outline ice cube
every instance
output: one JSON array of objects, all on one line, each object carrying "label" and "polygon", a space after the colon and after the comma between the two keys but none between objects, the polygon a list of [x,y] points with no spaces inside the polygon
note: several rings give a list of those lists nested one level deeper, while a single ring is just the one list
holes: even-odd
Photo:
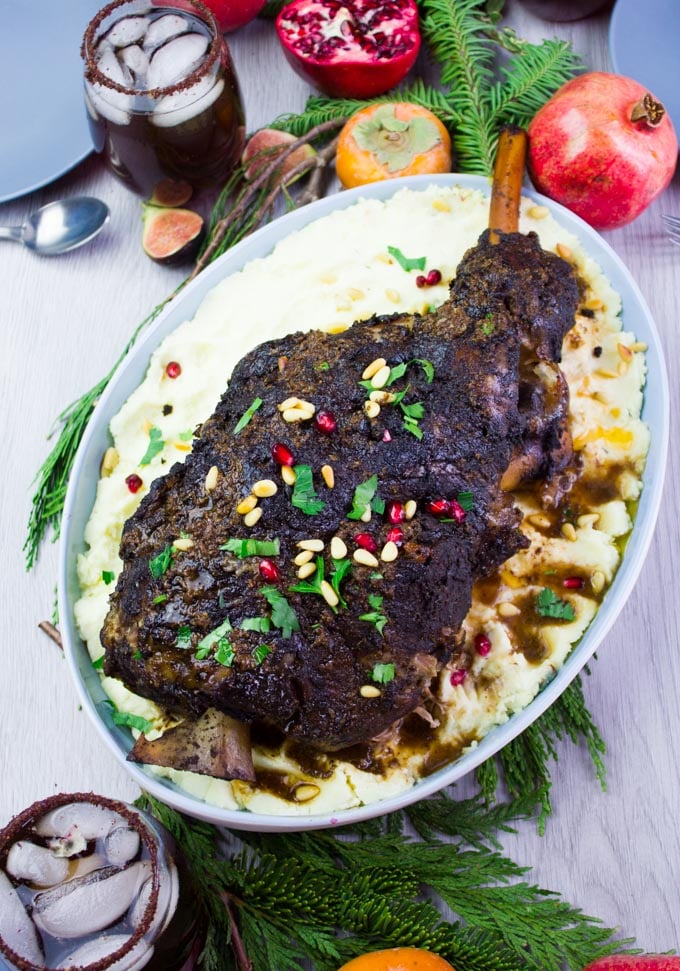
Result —
[{"label": "ice cube", "polygon": [[111,49],[106,49],[97,60],[97,66],[100,72],[112,81],[126,88],[130,87],[133,83],[132,75],[126,66],[119,59],[116,53]]},{"label": "ice cube", "polygon": [[167,87],[189,75],[201,62],[209,46],[209,38],[198,33],[188,33],[171,40],[156,50],[151,60],[148,76],[148,84],[150,89]]},{"label": "ice cube", "polygon": [[67,859],[58,857],[48,849],[28,841],[17,841],[11,848],[7,856],[6,867],[8,873],[16,879],[26,881],[39,887],[48,887],[56,885],[66,879],[69,871],[69,863]]},{"label": "ice cube", "polygon": [[8,947],[12,949],[15,953],[34,965],[39,967],[43,965],[44,960],[40,943],[35,927],[27,913],[17,892],[4,872],[0,871],[0,936]]},{"label": "ice cube", "polygon": [[107,34],[106,38],[114,47],[124,47],[142,40],[149,25],[149,18],[141,16],[127,16],[116,22]]},{"label": "ice cube", "polygon": [[178,35],[189,31],[189,24],[183,16],[169,14],[162,16],[151,23],[144,39],[144,46],[148,51]]},{"label": "ice cube", "polygon": [[90,803],[70,803],[53,810],[41,818],[35,826],[35,831],[38,835],[46,837],[69,837],[74,827],[87,840],[103,838],[117,825],[121,824],[121,816],[113,810]]},{"label": "ice cube", "polygon": [[[113,935],[102,935],[78,947],[63,959],[57,966],[59,970],[90,965],[106,958],[122,947],[126,946],[132,935],[115,934]],[[143,938],[133,949],[122,958],[110,965],[107,971],[134,971],[145,966],[150,958],[150,952],[151,945]]]},{"label": "ice cube", "polygon": [[[123,49],[119,54],[121,62],[134,73],[136,80],[143,78],[148,70],[149,64],[149,59],[147,53],[140,47],[136,45],[132,45]],[[141,87],[138,82],[137,89]]]},{"label": "ice cube", "polygon": [[104,852],[108,863],[112,865],[121,866],[132,860],[138,854],[140,843],[139,834],[133,829],[127,826],[120,826],[113,829],[106,838]]},{"label": "ice cube", "polygon": [[[156,936],[164,931],[174,916],[177,906],[179,895],[179,877],[176,866],[171,863],[166,873],[161,873],[156,909],[150,927],[146,932],[147,936]],[[130,912],[130,921],[133,928],[137,928],[142,922],[151,896],[153,881],[150,877],[142,886]]]},{"label": "ice cube", "polygon": [[224,87],[224,79],[219,79],[215,84],[212,75],[202,79],[195,85],[188,89],[165,96],[159,100],[152,117],[153,124],[160,128],[170,128],[181,124],[197,116],[217,100]]},{"label": "ice cube", "polygon": [[63,885],[36,895],[33,904],[33,918],[36,925],[43,932],[65,939],[72,939],[103,930],[122,917],[132,904],[139,887],[150,871],[150,864],[146,861],[140,861],[122,870],[115,867],[106,867],[80,878],[76,878]]},{"label": "ice cube", "polygon": [[87,94],[89,101],[88,110],[95,121],[105,118],[115,124],[124,126],[130,123],[134,99],[134,95],[126,95],[121,92],[114,91],[100,84],[87,84]]}]

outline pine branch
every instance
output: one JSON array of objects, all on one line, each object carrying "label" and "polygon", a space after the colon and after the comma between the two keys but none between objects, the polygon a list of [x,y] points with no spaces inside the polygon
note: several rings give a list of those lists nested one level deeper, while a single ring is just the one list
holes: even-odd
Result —
[{"label": "pine branch", "polygon": [[546,40],[538,45],[525,44],[520,53],[501,69],[505,81],[495,83],[490,93],[491,110],[497,125],[510,124],[526,127],[540,107],[550,98],[552,94],[583,67],[580,60],[566,41]]}]

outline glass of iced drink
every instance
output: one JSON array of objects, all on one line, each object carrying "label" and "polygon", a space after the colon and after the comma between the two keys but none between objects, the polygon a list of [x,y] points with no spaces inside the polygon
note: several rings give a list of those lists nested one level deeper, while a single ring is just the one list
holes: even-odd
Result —
[{"label": "glass of iced drink", "polygon": [[20,813],[0,833],[0,967],[29,971],[76,968],[91,971],[191,971],[196,965],[202,944],[204,925],[203,916],[196,911],[185,860],[169,833],[154,818],[129,805],[89,793],[59,794],[37,803]]},{"label": "glass of iced drink", "polygon": [[196,188],[224,183],[240,157],[245,139],[245,121],[237,79],[230,55],[213,13],[198,0],[167,0],[160,5],[144,0],[113,0],[96,15],[86,30],[81,51],[85,64],[85,101],[94,144],[109,166],[127,185],[148,196],[162,179],[186,181]]}]

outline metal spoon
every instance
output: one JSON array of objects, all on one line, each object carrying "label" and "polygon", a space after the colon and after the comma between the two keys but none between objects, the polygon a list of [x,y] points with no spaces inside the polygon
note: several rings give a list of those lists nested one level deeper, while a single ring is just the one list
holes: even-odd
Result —
[{"label": "metal spoon", "polygon": [[51,256],[62,254],[87,242],[99,232],[109,218],[109,208],[101,201],[92,197],[77,197],[51,203],[34,212],[22,226],[8,227],[0,227],[0,239],[9,239],[22,244],[40,255]]}]

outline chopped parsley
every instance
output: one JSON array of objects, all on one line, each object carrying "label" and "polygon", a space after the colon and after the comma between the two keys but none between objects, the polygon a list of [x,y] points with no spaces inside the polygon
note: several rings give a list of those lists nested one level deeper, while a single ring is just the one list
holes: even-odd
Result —
[{"label": "chopped parsley", "polygon": [[561,599],[549,588],[545,587],[540,592],[536,600],[536,608],[539,615],[556,619],[571,621],[575,619],[575,612],[573,606],[569,603]]},{"label": "chopped parsley", "polygon": [[373,572],[369,575],[369,579],[374,580],[380,580],[384,579],[384,575],[379,572],[375,571],[377,572]]},{"label": "chopped parsley", "polygon": [[383,514],[385,506],[384,501],[377,496],[378,482],[378,476],[375,474],[367,480],[356,487],[354,492],[351,511],[347,514],[347,518],[359,521],[366,511],[367,507],[369,507],[379,514]]},{"label": "chopped parsley", "polygon": [[186,430],[188,431],[181,432],[178,436],[179,440],[183,442],[189,442],[193,440],[194,434],[192,430]]},{"label": "chopped parsley", "polygon": [[139,661],[143,660],[143,655],[141,651],[137,650],[132,655],[132,659],[135,660],[139,660]]},{"label": "chopped parsley", "polygon": [[403,427],[421,441],[423,437],[423,432],[419,425],[419,421],[424,417],[424,407],[423,403],[418,401],[405,405],[401,399],[398,403],[403,415]]},{"label": "chopped parsley", "polygon": [[321,586],[324,579],[325,568],[322,556],[317,556],[316,561],[316,570],[308,579],[302,580],[288,589],[292,592],[307,593],[313,593],[323,597]]},{"label": "chopped parsley", "polygon": [[283,638],[290,638],[293,631],[300,631],[300,626],[295,612],[286,599],[274,586],[267,586],[260,589],[260,593],[264,596],[272,608],[271,621],[275,626],[281,630]]},{"label": "chopped parsley", "polygon": [[174,552],[172,545],[166,544],[163,550],[155,557],[149,560],[149,569],[154,579],[160,579],[165,573],[171,565],[173,560]]},{"label": "chopped parsley", "polygon": [[490,336],[494,333],[495,329],[495,324],[491,312],[488,312],[486,316],[480,325],[480,329],[485,336]]},{"label": "chopped parsley", "polygon": [[402,362],[391,369],[389,378],[385,386],[389,387],[400,378],[404,376],[409,366],[416,364],[420,365],[424,372],[428,384],[433,383],[435,370],[432,362],[426,359],[412,359],[406,362]]},{"label": "chopped parsley", "polygon": [[111,712],[111,719],[116,725],[134,728],[144,733],[152,731],[154,727],[152,723],[146,719],[138,715],[132,714],[128,712],[123,712],[113,709]]},{"label": "chopped parsley", "polygon": [[315,515],[325,508],[326,503],[318,498],[314,488],[312,470],[309,465],[295,465],[294,469],[296,476],[291,499],[293,505],[307,515]]},{"label": "chopped parsley", "polygon": [[374,665],[371,673],[371,677],[374,682],[385,684],[393,680],[395,676],[395,667],[393,663],[378,663]]},{"label": "chopped parsley", "polygon": [[386,247],[388,252],[407,273],[413,270],[424,270],[426,265],[426,257],[410,258],[406,257],[397,247],[390,246]]},{"label": "chopped parsley", "polygon": [[219,548],[233,553],[239,558],[243,558],[251,556],[262,556],[266,557],[279,555],[279,540],[267,541],[263,541],[245,538],[232,538]]},{"label": "chopped parsley", "polygon": [[263,399],[256,397],[248,408],[240,418],[233,430],[233,434],[237,435],[242,429],[248,425],[255,413],[263,404]]},{"label": "chopped parsley", "polygon": [[269,618],[263,616],[261,617],[244,618],[240,625],[240,629],[247,631],[252,631],[260,633],[268,633],[271,628],[271,624]]},{"label": "chopped parsley", "polygon": [[235,651],[232,644],[224,637],[219,639],[215,653],[215,660],[224,666],[231,667],[235,657]]},{"label": "chopped parsley", "polygon": [[374,609],[370,612],[360,615],[359,619],[373,624],[380,635],[383,636],[383,631],[388,619],[382,612],[383,597],[376,594],[369,594],[368,599],[369,606]]},{"label": "chopped parsley", "polygon": [[[317,594],[325,599],[321,586],[325,576],[325,569],[323,556],[316,556],[316,570],[309,579],[300,581],[289,588],[293,592]],[[338,597],[343,607],[348,607],[340,591],[340,585],[352,568],[352,563],[348,558],[338,559],[332,558],[333,572],[329,578],[330,585]],[[337,606],[330,606],[334,613],[338,612]]]},{"label": "chopped parsley", "polygon": [[326,371],[330,370],[330,365],[328,361],[324,361],[314,364],[314,370],[319,371]]},{"label": "chopped parsley", "polygon": [[456,497],[457,501],[461,507],[465,512],[469,512],[473,507],[474,497],[472,491],[460,491]]},{"label": "chopped parsley", "polygon": [[148,465],[156,455],[158,455],[163,449],[165,444],[163,439],[161,430],[154,425],[149,432],[149,443],[146,451],[140,462],[140,465]]},{"label": "chopped parsley", "polygon": [[347,607],[347,604],[341,593],[340,586],[343,581],[351,571],[352,567],[352,563],[348,558],[340,559],[332,558],[333,568],[333,572],[330,576],[329,581],[332,587],[339,599],[342,606]]},{"label": "chopped parsley", "polygon": [[108,585],[114,581],[115,577],[115,573],[111,571],[103,570],[101,575],[102,581],[103,579],[104,584]]},{"label": "chopped parsley", "polygon": [[182,625],[177,629],[176,644],[177,647],[183,649],[189,649],[191,646],[191,628],[187,625]]},{"label": "chopped parsley", "polygon": [[160,605],[168,600],[168,594],[160,594],[153,598],[152,603],[154,605]]},{"label": "chopped parsley", "polygon": [[93,661],[92,660],[92,665],[95,670],[101,670],[103,667],[105,655],[103,654]]},{"label": "chopped parsley", "polygon": [[268,645],[263,643],[259,645],[252,651],[252,655],[257,665],[260,665],[265,660],[268,655],[272,653],[272,648]]},{"label": "chopped parsley", "polygon": [[201,660],[205,658],[215,644],[229,632],[233,629],[228,617],[221,624],[202,638],[198,643],[195,655],[197,659]]}]

